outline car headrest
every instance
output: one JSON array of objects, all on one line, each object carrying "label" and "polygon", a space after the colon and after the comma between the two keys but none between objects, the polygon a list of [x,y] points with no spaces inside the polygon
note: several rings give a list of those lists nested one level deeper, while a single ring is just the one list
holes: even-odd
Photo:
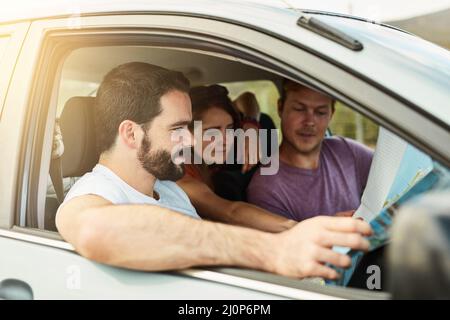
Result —
[{"label": "car headrest", "polygon": [[61,157],[62,169],[62,173],[63,177],[78,177],[83,175],[87,172],[91,171],[98,161],[99,157],[96,147],[96,143],[94,119],[94,97],[72,97],[67,101],[65,105],[59,121],[64,147],[64,152]]}]

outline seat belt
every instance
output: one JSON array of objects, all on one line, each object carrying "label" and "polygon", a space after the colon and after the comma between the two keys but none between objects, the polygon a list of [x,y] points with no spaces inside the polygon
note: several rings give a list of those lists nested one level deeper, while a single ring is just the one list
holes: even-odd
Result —
[{"label": "seat belt", "polygon": [[55,122],[53,142],[52,149],[52,153],[50,165],[50,169],[49,171],[52,182],[59,204],[63,203],[64,197],[63,175],[62,171],[61,158],[64,152],[64,145],[58,119]]}]

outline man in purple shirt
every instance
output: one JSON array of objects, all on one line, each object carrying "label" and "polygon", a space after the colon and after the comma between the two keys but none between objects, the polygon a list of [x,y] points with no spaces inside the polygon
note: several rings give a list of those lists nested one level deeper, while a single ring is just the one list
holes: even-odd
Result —
[{"label": "man in purple shirt", "polygon": [[292,81],[286,80],[283,86],[283,92],[278,104],[278,112],[281,119],[281,128],[283,138],[279,154],[279,172],[275,175],[262,175],[260,169],[255,173],[247,190],[247,197],[249,202],[268,210],[294,220],[300,221],[319,215],[334,215],[338,212],[356,209],[360,203],[360,198],[366,184],[373,154],[371,150],[358,142],[342,137],[324,137],[334,112],[334,102],[332,98]]}]

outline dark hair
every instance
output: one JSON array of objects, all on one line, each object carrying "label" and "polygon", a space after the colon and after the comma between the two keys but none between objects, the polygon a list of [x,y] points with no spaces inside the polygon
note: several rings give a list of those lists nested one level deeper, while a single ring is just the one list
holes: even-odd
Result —
[{"label": "dark hair", "polygon": [[237,109],[245,115],[249,115],[249,113],[254,113],[258,114],[260,111],[260,107],[258,102],[254,93],[247,91],[238,96],[233,102]]},{"label": "dark hair", "polygon": [[189,82],[182,73],[170,70],[157,66],[141,62],[131,62],[119,66],[110,71],[104,78],[98,90],[94,106],[94,116],[96,132],[97,146],[99,153],[109,150],[114,144],[116,138],[119,125],[125,120],[130,120],[140,124],[149,125],[154,118],[160,114],[161,110],[160,99],[163,95],[172,90],[177,90],[188,93],[189,91]]},{"label": "dark hair", "polygon": [[[282,82],[280,99],[280,103],[283,105],[286,99],[288,91],[294,91],[302,88],[306,88],[312,90],[314,90],[300,83],[298,83],[286,78],[283,78]],[[332,111],[336,110],[335,109],[336,100],[335,99],[331,97],[332,100],[331,105]]]},{"label": "dark hair", "polygon": [[217,107],[223,110],[229,114],[232,118],[234,123],[234,127],[238,127],[240,123],[240,116],[238,112],[233,105],[231,100],[228,96],[228,91],[226,87],[220,85],[215,84],[215,85],[195,87],[190,90],[190,95],[192,106],[193,120],[200,120],[204,112],[208,110],[213,107]]}]

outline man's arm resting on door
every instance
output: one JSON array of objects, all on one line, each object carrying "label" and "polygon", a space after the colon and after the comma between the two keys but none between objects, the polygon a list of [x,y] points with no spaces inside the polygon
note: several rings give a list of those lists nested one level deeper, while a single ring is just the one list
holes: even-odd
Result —
[{"label": "man's arm resting on door", "polygon": [[319,276],[329,278],[337,278],[337,273],[323,264],[327,262],[341,267],[350,266],[350,258],[332,251],[330,246],[337,245],[366,250],[369,243],[362,237],[371,233],[369,225],[364,222],[349,218],[321,217],[307,220],[284,232],[274,234],[246,228],[193,219],[168,209],[151,205],[114,205],[100,196],[86,195],[69,200],[59,211],[56,220],[59,232],[81,255],[98,262],[126,268],[152,271],[182,269],[194,266],[238,266],[262,270],[294,277]]}]

